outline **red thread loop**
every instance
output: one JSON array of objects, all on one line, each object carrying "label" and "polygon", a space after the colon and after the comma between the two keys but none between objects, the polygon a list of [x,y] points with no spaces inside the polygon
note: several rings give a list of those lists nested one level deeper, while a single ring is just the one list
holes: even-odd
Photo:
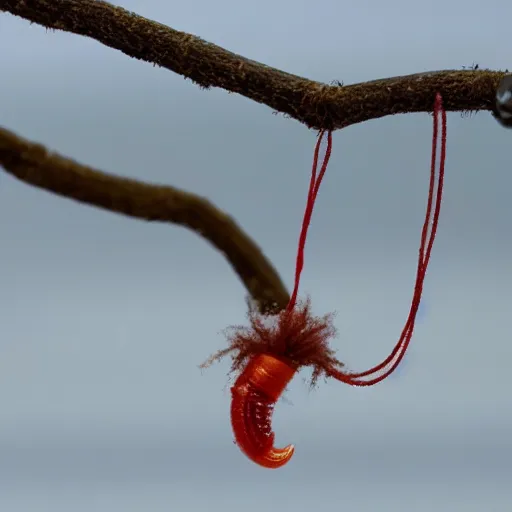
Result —
[{"label": "red thread loop", "polygon": [[315,149],[310,183],[305,211],[300,235],[296,261],[295,281],[293,291],[287,307],[287,311],[291,311],[295,307],[297,298],[301,275],[304,264],[304,253],[307,235],[318,191],[326,171],[331,154],[332,146],[332,131],[327,132],[327,145],[320,172],[317,178],[317,171],[320,148],[323,137],[326,130],[321,130],[319,134]]},{"label": "red thread loop", "polygon": [[[333,369],[328,371],[328,375],[338,380],[354,386],[371,386],[385,379],[398,367],[406,352],[412,337],[417,313],[420,305],[423,286],[437,230],[442,198],[444,179],[446,152],[446,112],[443,107],[441,94],[437,93],[434,108],[432,147],[429,193],[426,212],[421,237],[415,285],[409,314],[399,339],[390,355],[381,363],[366,371],[358,373],[348,373]],[[292,310],[296,303],[301,274],[304,262],[304,251],[308,228],[310,223],[315,201],[330,158],[332,145],[332,132],[327,132],[327,148],[320,172],[317,179],[318,157],[321,143],[325,130],[321,130],[315,149],[312,173],[305,212],[299,242],[296,265],[295,284],[287,310]],[[437,146],[439,131],[439,118],[441,118],[441,139],[439,172],[436,189]],[[390,367],[379,375],[374,376],[391,363]],[[362,379],[373,376],[368,380]]]},{"label": "red thread loop", "polygon": [[[444,179],[446,152],[446,112],[443,107],[441,94],[437,93],[435,102],[433,125],[432,150],[429,191],[427,206],[420,244],[416,279],[410,312],[400,337],[392,352],[383,362],[364,372],[356,373],[346,373],[338,371],[333,372],[331,376],[343,382],[356,386],[371,386],[387,378],[398,367],[406,352],[413,334],[416,316],[420,305],[424,280],[428,266],[434,241],[436,236],[441,205]],[[434,202],[434,192],[436,177],[437,146],[439,127],[439,116],[442,123],[440,160],[434,211],[432,216],[432,206]],[[382,370],[394,360],[389,368],[379,375],[367,380],[361,378],[371,376]],[[429,238],[428,234],[431,217],[432,221]]]}]

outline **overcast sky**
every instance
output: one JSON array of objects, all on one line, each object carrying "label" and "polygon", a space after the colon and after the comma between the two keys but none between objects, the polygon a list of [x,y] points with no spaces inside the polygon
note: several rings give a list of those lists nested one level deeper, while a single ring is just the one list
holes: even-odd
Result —
[{"label": "overcast sky", "polygon": [[[0,174],[0,329],[0,509],[11,512],[182,511],[328,510],[445,512],[503,512],[511,508],[512,402],[509,391],[512,219],[510,151],[512,136],[485,111],[471,118],[449,113],[445,200],[425,289],[423,313],[403,367],[392,377],[371,389],[354,389],[337,382],[322,383],[314,393],[297,377],[276,410],[274,424],[278,446],[293,441],[297,451],[288,466],[273,472],[250,463],[234,445],[229,418],[228,359],[202,373],[196,366],[226,343],[220,331],[230,324],[245,322],[245,290],[221,254],[196,235],[180,227],[132,220],[57,197]],[[179,187],[204,195],[235,217],[265,251],[290,288],[316,133],[264,106],[221,90],[203,91],[181,77],[130,58],[84,37],[52,32],[7,14],[0,14],[0,126],[105,171]],[[333,154],[312,222],[301,294],[310,293],[317,314],[337,310],[338,355],[352,370],[364,370],[380,361],[393,348],[408,313],[428,182],[432,117],[420,114],[376,120],[335,132]],[[473,65],[498,69],[510,67],[510,4],[504,0],[449,2],[296,0],[245,2],[229,0],[179,2],[122,0],[124,7],[262,62],[319,81],[343,80],[346,84],[388,76]]]}]

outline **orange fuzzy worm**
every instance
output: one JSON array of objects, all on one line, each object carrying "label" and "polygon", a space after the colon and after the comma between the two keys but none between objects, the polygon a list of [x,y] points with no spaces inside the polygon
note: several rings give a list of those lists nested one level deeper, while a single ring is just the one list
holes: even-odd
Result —
[{"label": "orange fuzzy worm", "polygon": [[233,357],[232,369],[238,376],[232,388],[231,421],[236,443],[249,459],[261,466],[268,468],[278,468],[286,464],[294,454],[294,447],[290,445],[278,450],[273,446],[274,436],[271,425],[271,421],[274,405],[299,369],[306,366],[313,366],[312,387],[323,374],[326,378],[332,369],[341,370],[343,364],[334,357],[334,351],[329,345],[329,340],[335,336],[336,331],[332,323],[333,315],[329,314],[322,317],[315,316],[311,313],[309,300],[298,302],[292,310],[285,310],[274,316],[261,315],[253,303],[249,305],[249,326],[234,326],[226,332],[229,342],[228,348],[219,351],[200,367],[205,367],[229,354]]},{"label": "orange fuzzy worm", "polygon": [[[421,236],[414,292],[408,317],[398,341],[388,357],[365,372],[347,372],[328,343],[336,332],[332,322],[332,315],[314,316],[310,309],[310,301],[297,301],[300,279],[304,264],[304,248],[316,198],[329,161],[332,144],[332,133],[327,132],[327,145],[320,171],[317,171],[321,141],[325,132],[321,132],[316,145],[310,184],[297,253],[294,288],[287,308],[275,316],[259,314],[253,306],[249,308],[250,326],[234,326],[228,334],[228,348],[219,351],[201,366],[205,367],[229,354],[233,357],[232,371],[239,374],[232,388],[231,421],[236,443],[249,459],[265,468],[278,468],[286,464],[295,452],[292,444],[280,449],[273,447],[274,437],[271,426],[271,419],[274,405],[296,372],[307,365],[313,368],[312,387],[321,375],[355,386],[372,386],[382,381],[395,370],[404,356],[412,337],[426,274],[437,229],[442,199],[446,150],[446,112],[443,107],[441,94],[437,93],[435,100],[429,192],[424,222]],[[439,121],[441,121],[441,142],[439,172],[436,172]]]},{"label": "orange fuzzy worm", "polygon": [[292,363],[268,354],[262,354],[252,358],[231,389],[232,394],[231,413],[231,421],[236,443],[249,459],[263,467],[275,469],[285,465],[293,455],[294,445],[289,445],[279,450],[273,446],[275,436],[272,430],[271,421],[274,405],[296,372],[296,366]]}]

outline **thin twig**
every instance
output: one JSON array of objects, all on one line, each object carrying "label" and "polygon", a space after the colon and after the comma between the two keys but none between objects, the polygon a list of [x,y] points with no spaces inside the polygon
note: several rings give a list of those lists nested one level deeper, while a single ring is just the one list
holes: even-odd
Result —
[{"label": "thin twig", "polygon": [[44,146],[30,142],[0,127],[0,165],[9,173],[24,182],[59,195],[114,212],[150,221],[159,221],[175,223],[189,228],[210,242],[225,255],[251,295],[257,302],[261,311],[276,311],[286,306],[289,296],[278,274],[257,245],[230,217],[218,209],[208,200],[173,187],[153,185],[130,179],[107,174],[80,164],[72,160],[48,151]]},{"label": "thin twig", "polygon": [[446,111],[465,111],[494,110],[496,89],[505,72],[484,70],[450,70],[421,73],[378,80],[347,86],[331,86],[290,74],[243,57],[207,42],[193,35],[178,31],[100,0],[0,0],[0,9],[52,29],[62,30],[93,38],[107,46],[117,49],[128,55],[166,68],[194,81],[203,88],[218,87],[237,93],[270,107],[316,129],[338,129],[353,124],[398,113],[431,112],[434,97],[437,92],[441,93]]}]

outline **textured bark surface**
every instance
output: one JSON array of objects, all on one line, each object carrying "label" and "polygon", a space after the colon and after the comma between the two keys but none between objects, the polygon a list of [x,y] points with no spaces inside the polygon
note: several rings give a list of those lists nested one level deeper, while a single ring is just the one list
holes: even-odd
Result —
[{"label": "textured bark surface", "polygon": [[393,114],[431,111],[435,94],[440,91],[446,111],[478,110],[494,110],[496,89],[505,72],[484,70],[453,70],[429,72],[378,80],[347,86],[331,86],[287,73],[243,57],[187,33],[181,32],[108,3],[97,0],[0,0],[0,9],[52,29],[63,30],[92,38],[129,56],[161,66],[192,80],[202,88],[218,87],[244,96],[286,114],[312,128],[338,129],[353,124]]}]

